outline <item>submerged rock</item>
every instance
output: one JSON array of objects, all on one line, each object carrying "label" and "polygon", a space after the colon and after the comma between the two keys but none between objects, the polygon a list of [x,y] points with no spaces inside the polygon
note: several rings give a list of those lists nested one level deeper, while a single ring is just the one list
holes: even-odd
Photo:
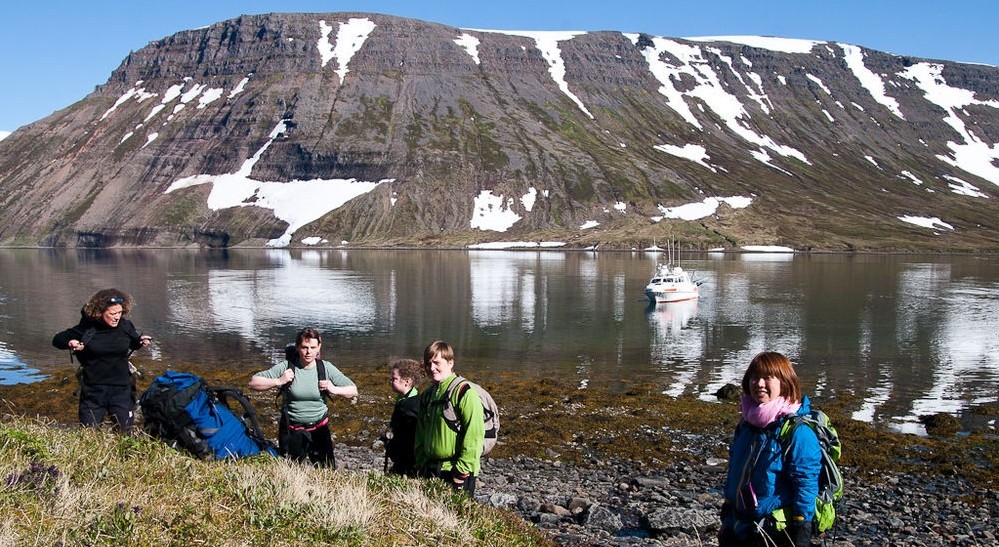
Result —
[{"label": "submerged rock", "polygon": [[934,436],[951,436],[957,433],[961,427],[960,423],[954,416],[941,412],[931,415],[919,416],[920,422],[925,426],[928,434]]},{"label": "submerged rock", "polygon": [[742,391],[740,387],[733,384],[725,384],[715,392],[715,396],[720,400],[725,401],[738,401],[741,397]]}]

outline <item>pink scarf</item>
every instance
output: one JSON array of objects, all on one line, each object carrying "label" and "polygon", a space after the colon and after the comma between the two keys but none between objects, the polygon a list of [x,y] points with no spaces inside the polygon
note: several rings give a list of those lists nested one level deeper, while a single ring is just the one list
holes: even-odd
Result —
[{"label": "pink scarf", "polygon": [[756,404],[748,395],[743,395],[740,405],[740,409],[743,417],[747,422],[762,429],[770,424],[783,415],[795,414],[801,407],[801,403],[789,403],[782,397],[778,397],[764,404]]}]

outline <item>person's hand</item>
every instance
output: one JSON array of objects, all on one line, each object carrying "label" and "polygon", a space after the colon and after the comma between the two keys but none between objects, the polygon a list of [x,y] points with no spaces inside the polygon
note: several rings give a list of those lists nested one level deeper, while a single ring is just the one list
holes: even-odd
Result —
[{"label": "person's hand", "polygon": [[278,385],[285,385],[290,383],[294,380],[295,373],[293,368],[287,368],[284,372],[278,379],[280,381]]},{"label": "person's hand", "polygon": [[70,350],[75,351],[81,351],[85,347],[83,343],[75,339],[68,341],[68,346]]},{"label": "person's hand", "polygon": [[321,392],[325,392],[332,396],[334,395],[333,390],[334,384],[329,380],[320,380],[318,384]]},{"label": "person's hand", "polygon": [[464,484],[469,475],[466,473],[460,473],[456,470],[452,470],[452,474],[451,478],[454,485],[460,487]]},{"label": "person's hand", "polygon": [[145,347],[151,344],[152,339],[151,336],[147,335],[143,335],[141,336],[140,337],[140,343],[142,347]]}]

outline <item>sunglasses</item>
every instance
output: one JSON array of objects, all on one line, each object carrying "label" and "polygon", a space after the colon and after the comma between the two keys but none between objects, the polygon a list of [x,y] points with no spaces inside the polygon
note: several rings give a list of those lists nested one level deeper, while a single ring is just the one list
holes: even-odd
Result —
[{"label": "sunglasses", "polygon": [[125,302],[125,298],[117,296],[116,296],[109,298],[108,303],[111,305],[118,304],[122,304]]}]

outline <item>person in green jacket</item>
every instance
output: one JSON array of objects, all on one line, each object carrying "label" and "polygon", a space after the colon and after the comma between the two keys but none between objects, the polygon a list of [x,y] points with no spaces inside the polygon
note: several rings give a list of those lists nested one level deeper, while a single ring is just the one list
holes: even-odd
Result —
[{"label": "person in green jacket", "polygon": [[485,435],[482,404],[474,388],[466,382],[452,391],[451,398],[457,419],[457,427],[453,429],[443,417],[449,388],[458,376],[454,372],[454,349],[446,342],[438,340],[428,345],[424,352],[424,370],[433,383],[421,394],[415,441],[415,460],[421,476],[440,478],[457,490],[463,491],[473,498],[476,478],[480,471],[480,461]]}]

